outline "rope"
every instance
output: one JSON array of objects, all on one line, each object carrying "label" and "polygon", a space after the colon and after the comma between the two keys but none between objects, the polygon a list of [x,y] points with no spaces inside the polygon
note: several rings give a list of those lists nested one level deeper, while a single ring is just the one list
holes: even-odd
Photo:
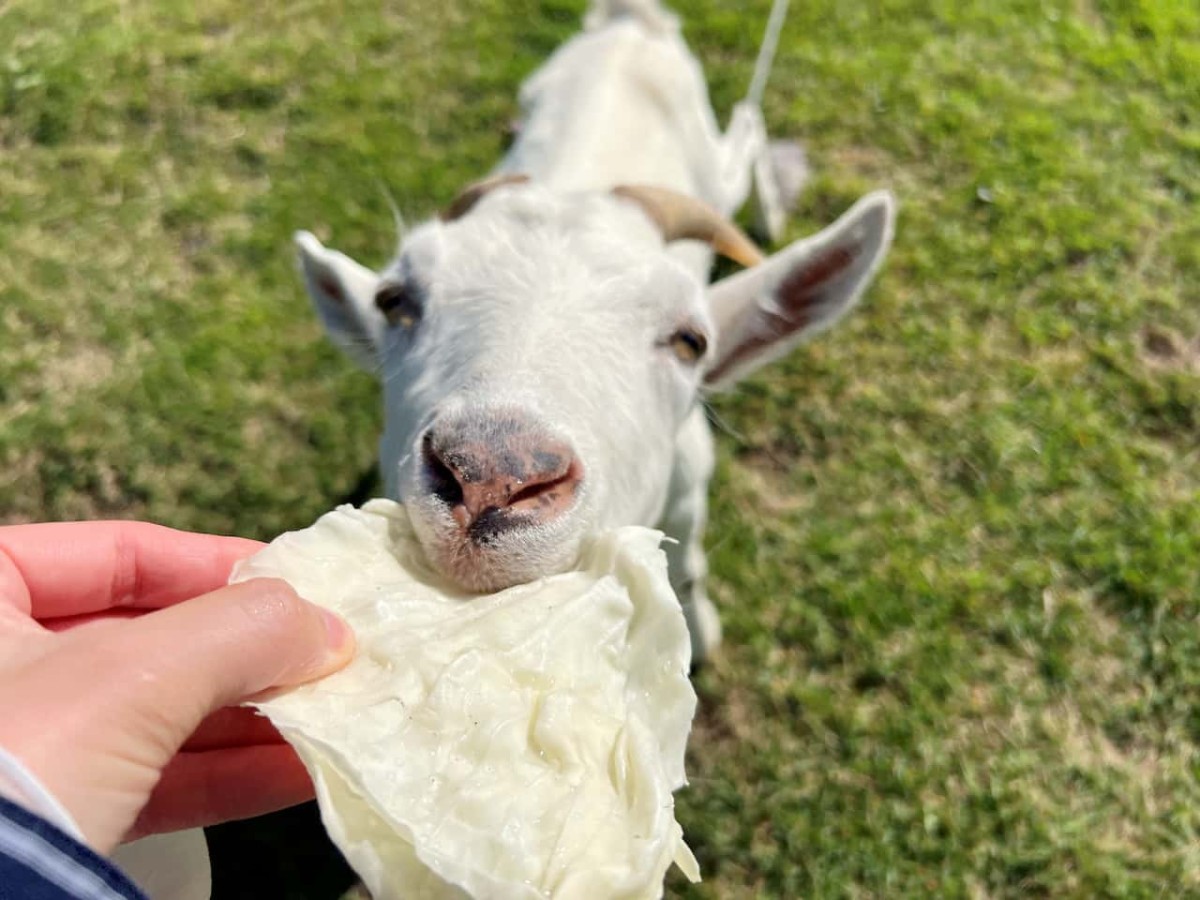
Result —
[{"label": "rope", "polygon": [[774,0],[771,11],[755,66],[754,72],[746,98],[748,102],[760,108],[768,77],[774,60],[779,38],[787,14],[788,0]]}]

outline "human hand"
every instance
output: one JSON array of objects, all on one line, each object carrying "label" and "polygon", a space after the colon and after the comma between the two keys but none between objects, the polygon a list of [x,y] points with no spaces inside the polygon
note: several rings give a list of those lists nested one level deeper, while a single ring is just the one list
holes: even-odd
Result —
[{"label": "human hand", "polygon": [[272,688],[313,680],[344,666],[353,654],[353,635],[341,619],[300,599],[284,581],[262,579],[224,587],[233,563],[262,546],[253,541],[180,532],[150,524],[113,522],[27,525],[0,529],[0,745],[21,760],[72,814],[90,845],[105,853],[125,838],[260,814],[311,798],[312,786],[298,759],[267,722],[245,709],[224,709]]}]

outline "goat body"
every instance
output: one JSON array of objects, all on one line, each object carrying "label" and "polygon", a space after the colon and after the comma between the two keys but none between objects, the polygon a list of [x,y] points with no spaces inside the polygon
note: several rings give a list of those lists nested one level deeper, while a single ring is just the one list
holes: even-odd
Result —
[{"label": "goat body", "polygon": [[829,228],[713,285],[707,285],[713,249],[698,240],[667,241],[655,215],[616,188],[639,184],[700,201],[727,218],[744,203],[757,179],[759,197],[769,197],[766,132],[757,106],[740,103],[722,134],[709,102],[702,71],[681,38],[676,18],[653,1],[595,3],[583,32],[568,41],[523,85],[523,120],[516,141],[493,174],[492,189],[473,192],[454,214],[422,224],[405,237],[395,259],[375,274],[302,232],[298,244],[310,294],[333,339],[363,363],[383,373],[385,412],[381,462],[388,495],[406,503],[429,557],[447,576],[472,589],[492,590],[561,570],[573,563],[585,532],[634,523],[660,527],[666,534],[671,579],[688,620],[696,661],[711,652],[720,640],[719,620],[705,592],[706,565],[702,541],[714,446],[700,398],[703,390],[727,385],[839,320],[854,305],[886,254],[893,230],[894,202],[886,191],[867,196]]}]

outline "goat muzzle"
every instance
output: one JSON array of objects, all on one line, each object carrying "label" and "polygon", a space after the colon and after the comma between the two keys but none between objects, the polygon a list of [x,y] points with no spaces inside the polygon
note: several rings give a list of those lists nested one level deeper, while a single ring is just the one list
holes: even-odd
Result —
[{"label": "goat muzzle", "polygon": [[569,445],[540,432],[533,424],[514,416],[503,418],[439,421],[425,433],[421,444],[426,490],[445,505],[452,519],[466,536],[482,544],[501,530],[545,524],[574,507],[583,477],[582,465]]}]

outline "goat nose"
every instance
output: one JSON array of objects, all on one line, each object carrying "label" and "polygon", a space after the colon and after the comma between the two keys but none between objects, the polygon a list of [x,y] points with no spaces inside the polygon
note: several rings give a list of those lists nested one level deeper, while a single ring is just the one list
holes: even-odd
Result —
[{"label": "goat nose", "polygon": [[435,425],[426,433],[423,443],[427,481],[431,493],[447,504],[454,519],[465,530],[488,522],[514,524],[549,520],[572,505],[582,477],[582,468],[569,446],[555,439],[523,433],[474,436],[457,427],[440,428]]}]

